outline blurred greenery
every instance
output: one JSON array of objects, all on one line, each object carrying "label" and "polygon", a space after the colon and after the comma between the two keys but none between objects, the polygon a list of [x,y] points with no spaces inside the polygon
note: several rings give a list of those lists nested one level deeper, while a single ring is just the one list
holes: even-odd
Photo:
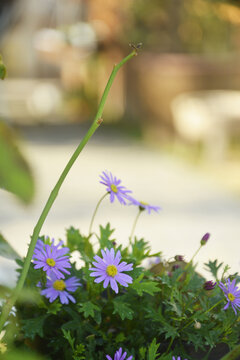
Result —
[{"label": "blurred greenery", "polygon": [[21,200],[25,203],[29,203],[32,199],[34,194],[34,186],[33,177],[30,169],[26,161],[20,151],[17,145],[17,138],[13,130],[8,127],[4,122],[0,120],[0,185],[1,188],[13,193]]},{"label": "blurred greenery", "polygon": [[24,360],[43,360],[43,358],[38,355],[33,354],[27,351],[9,351],[11,352],[7,352],[3,355],[1,355],[1,359],[4,360]]},{"label": "blurred greenery", "polygon": [[1,233],[0,234],[0,256],[10,259],[14,260],[21,257],[17,254],[17,253],[5,239]]},{"label": "blurred greenery", "polygon": [[239,5],[239,1],[205,0],[153,0],[149,1],[139,0],[135,0],[132,5],[131,12],[131,20],[127,23],[123,33],[124,38],[123,41],[126,41],[126,30],[127,36],[133,43],[143,42],[145,50],[154,51],[159,48],[161,52],[188,53],[225,53],[233,50],[239,46],[238,39],[240,20],[240,8],[234,5]]},{"label": "blurred greenery", "polygon": [[2,57],[0,54],[0,79],[4,80],[3,79],[5,78],[6,74],[7,73],[6,68],[3,62]]}]

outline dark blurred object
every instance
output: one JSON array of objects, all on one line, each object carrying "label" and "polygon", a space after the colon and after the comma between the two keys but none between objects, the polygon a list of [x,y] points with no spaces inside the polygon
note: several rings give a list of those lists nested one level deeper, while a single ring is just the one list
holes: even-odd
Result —
[{"label": "dark blurred object", "polygon": [[17,1],[18,0],[1,0],[0,3],[0,38],[6,30],[14,21],[14,6],[16,5]]}]

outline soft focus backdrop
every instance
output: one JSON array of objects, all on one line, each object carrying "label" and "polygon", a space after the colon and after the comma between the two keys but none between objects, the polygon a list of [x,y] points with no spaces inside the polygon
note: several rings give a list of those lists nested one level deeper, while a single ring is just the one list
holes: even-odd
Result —
[{"label": "soft focus backdrop", "polygon": [[[121,69],[113,86],[104,113],[104,121],[97,133],[84,150],[68,177],[43,227],[42,234],[64,239],[65,229],[73,225],[87,233],[91,216],[97,202],[105,189],[99,182],[99,174],[104,170],[109,170],[123,181],[137,199],[162,207],[159,214],[142,214],[135,234],[149,240],[155,252],[161,250],[167,259],[179,254],[189,260],[199,245],[201,237],[207,232],[211,232],[211,238],[198,257],[198,269],[206,274],[203,263],[216,258],[231,266],[230,272],[239,271],[240,207],[240,13],[239,1],[207,0],[121,0],[0,0],[0,51],[8,70],[8,77],[0,83],[0,124],[7,129],[5,137],[7,143],[9,130],[33,174],[35,194],[27,206],[5,190],[0,190],[0,231],[21,256],[25,255],[34,226],[53,187],[70,156],[85,133],[95,114],[99,100],[113,65],[129,53],[131,44],[144,43],[138,56]],[[116,230],[115,235],[118,242],[127,244],[137,209],[132,206],[124,207],[117,203],[112,206],[106,198],[100,209],[94,226],[96,231],[99,223],[105,224],[109,221]],[[0,281],[14,284],[14,262],[0,258]],[[0,158],[6,156],[2,151]]]}]

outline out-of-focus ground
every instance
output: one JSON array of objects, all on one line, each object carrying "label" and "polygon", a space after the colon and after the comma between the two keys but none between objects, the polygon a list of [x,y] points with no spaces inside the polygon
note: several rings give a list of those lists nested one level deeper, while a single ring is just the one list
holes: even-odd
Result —
[{"label": "out-of-focus ground", "polygon": [[[212,235],[207,245],[203,247],[196,260],[199,264],[198,269],[202,271],[203,263],[217,258],[231,266],[230,274],[239,270],[239,247],[240,229],[239,225],[240,207],[240,200],[210,177],[197,170],[191,165],[164,152],[160,152],[148,146],[141,141],[137,141],[104,127],[104,123],[84,150],[68,176],[44,225],[41,233],[57,239],[64,239],[66,229],[72,225],[81,229],[82,233],[87,234],[91,216],[98,200],[105,191],[104,186],[99,183],[99,174],[104,170],[108,170],[121,179],[126,187],[133,190],[133,194],[137,199],[161,206],[162,210],[159,214],[153,213],[149,215],[143,212],[136,229],[136,235],[149,241],[154,252],[161,250],[167,259],[179,254],[189,260],[198,247],[202,236],[208,231]],[[25,208],[11,195],[1,191],[0,214],[1,231],[21,256],[25,256],[32,231],[50,192],[62,170],[86,129],[80,125],[71,127],[47,128],[26,128],[23,132],[25,139],[25,151],[31,155],[31,162],[36,180],[37,192],[34,203]],[[100,207],[93,230],[98,231],[98,225],[109,222],[116,230],[114,234],[118,243],[128,244],[128,240],[137,210],[134,206],[122,206],[116,202],[112,205],[107,198]],[[5,283],[12,283],[15,276],[11,261],[1,260],[0,280]]]},{"label": "out-of-focus ground", "polygon": [[[211,239],[198,255],[199,269],[207,276],[202,263],[217,258],[231,266],[230,274],[239,270],[240,206],[240,8],[237,0],[153,0],[149,1],[103,0],[0,0],[0,51],[8,72],[7,78],[0,82],[0,129],[12,128],[20,138],[20,149],[33,171],[36,193],[32,203],[26,206],[11,195],[0,189],[0,231],[18,252],[24,257],[35,224],[60,173],[94,117],[105,85],[113,67],[132,50],[133,44],[144,44],[137,57],[125,64],[116,77],[103,113],[104,122],[69,174],[43,227],[42,233],[55,238],[64,238],[66,228],[73,224],[86,234],[93,210],[104,189],[99,182],[99,174],[104,170],[112,171],[139,199],[162,207],[160,214],[142,214],[135,233],[148,239],[154,251],[162,250],[166,259],[180,253],[190,260],[205,232],[211,232]],[[98,213],[95,225],[111,222],[118,242],[127,244],[137,209],[109,203],[106,199]],[[0,282],[13,284],[15,275],[12,262],[0,257]],[[8,143],[8,132],[0,131],[0,141]],[[5,174],[0,162],[0,187]]]}]

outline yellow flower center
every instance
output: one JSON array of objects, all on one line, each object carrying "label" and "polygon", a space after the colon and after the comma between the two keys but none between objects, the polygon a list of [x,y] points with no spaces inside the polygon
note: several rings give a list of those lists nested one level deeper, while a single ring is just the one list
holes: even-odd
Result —
[{"label": "yellow flower center", "polygon": [[106,270],[107,274],[112,277],[116,276],[118,272],[116,266],[112,265],[108,265]]},{"label": "yellow flower center", "polygon": [[112,191],[115,193],[119,192],[118,191],[118,189],[116,185],[113,184],[110,186]]},{"label": "yellow flower center", "polygon": [[62,280],[57,280],[53,283],[53,287],[55,290],[62,291],[64,290],[66,286],[64,281]]},{"label": "yellow flower center", "polygon": [[56,263],[54,259],[50,258],[47,258],[46,263],[50,266],[52,267],[55,266]]},{"label": "yellow flower center", "polygon": [[234,301],[235,300],[235,296],[231,293],[228,294],[228,298],[230,301]]},{"label": "yellow flower center", "polygon": [[149,204],[145,202],[141,201],[140,200],[140,204],[142,204],[144,206],[148,206]]}]

